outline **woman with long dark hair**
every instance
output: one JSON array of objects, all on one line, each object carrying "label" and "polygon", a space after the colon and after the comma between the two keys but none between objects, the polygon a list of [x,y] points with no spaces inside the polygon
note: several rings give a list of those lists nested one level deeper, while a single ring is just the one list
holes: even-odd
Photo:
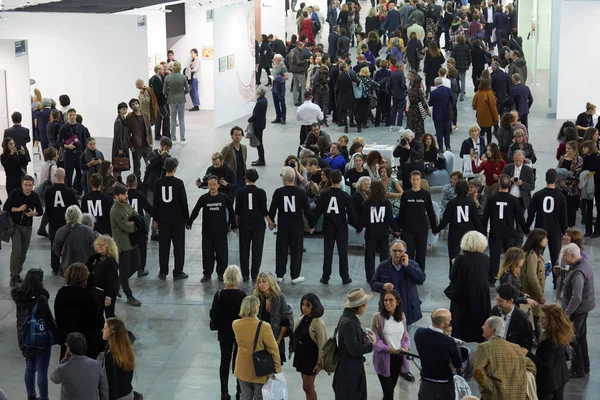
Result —
[{"label": "woman with long dark hair", "polygon": [[104,353],[100,357],[103,363],[107,378],[109,391],[109,400],[134,400],[132,382],[135,366],[135,356],[127,329],[123,321],[114,317],[106,320],[102,332],[102,339],[107,342]]},{"label": "woman with long dark hair", "polygon": [[19,148],[15,145],[15,141],[10,137],[5,137],[2,143],[2,153],[0,156],[0,160],[6,176],[6,182],[5,180],[7,194],[9,195],[12,191],[21,187],[21,182],[24,175],[23,171],[27,166],[27,156],[23,147]]},{"label": "woman with long dark hair", "polygon": [[[28,399],[48,400],[48,368],[51,356],[51,346],[41,349],[26,347],[23,340],[23,324],[25,320],[31,313],[33,308],[37,306],[36,313],[36,317],[44,322],[48,329],[52,334],[54,338],[57,338],[56,324],[48,303],[50,296],[48,292],[44,287],[43,283],[44,271],[38,268],[33,268],[28,270],[22,283],[11,291],[11,295],[16,305],[17,326],[18,340],[19,347],[26,362],[25,377],[25,383]],[[40,398],[37,397],[35,388],[36,376],[36,372]]]},{"label": "woman with long dark hair", "polygon": [[322,368],[322,362],[323,358],[322,349],[328,337],[326,328],[321,318],[324,313],[324,309],[318,296],[312,293],[308,293],[303,296],[301,300],[301,309],[302,315],[295,324],[294,331],[294,359],[293,364],[297,371],[301,374],[303,385],[303,389],[306,395],[306,400],[317,400],[317,395],[314,385],[316,376]]},{"label": "woman with long dark hair", "polygon": [[565,155],[561,156],[558,163],[557,168],[563,168],[571,172],[571,175],[560,181],[560,186],[567,200],[567,211],[568,227],[574,227],[576,220],[576,216],[580,203],[579,176],[582,170],[583,160],[579,155],[579,149],[576,141],[570,141],[566,143],[565,150]]},{"label": "woman with long dark hair", "polygon": [[403,305],[402,300],[398,292],[392,289],[382,293],[382,300],[379,304],[379,311],[372,317],[372,330],[376,338],[376,342],[373,348],[373,365],[379,379],[382,388],[384,400],[393,400],[394,392],[399,376],[410,382],[414,381],[414,376],[410,373],[408,361],[400,352],[409,351],[410,339],[406,323],[406,317],[403,312]]},{"label": "woman with long dark hair", "polygon": [[107,318],[115,317],[115,306],[119,283],[118,266],[119,254],[117,246],[113,238],[107,235],[100,235],[94,242],[96,254],[92,255],[86,264],[90,273],[88,278],[87,287],[95,297],[99,306],[104,312]]},{"label": "woman with long dark hair", "polygon": [[424,163],[434,163],[437,159],[438,153],[437,144],[435,138],[432,134],[427,133],[422,136],[421,141],[424,148]]},{"label": "woman with long dark hair", "polygon": [[566,143],[570,141],[578,142],[578,138],[577,133],[573,124],[571,121],[566,121],[562,126],[557,139],[559,143],[556,153],[556,159],[559,160],[566,152]]},{"label": "woman with long dark hair", "polygon": [[[498,141],[498,146],[500,150],[500,154],[503,160],[506,161],[508,160],[508,152],[514,136],[514,132],[518,129],[513,125],[513,117],[511,113],[507,112],[502,115],[500,122],[500,126],[495,135]],[[490,143],[489,139],[487,143]]]},{"label": "woman with long dark hair", "polygon": [[117,182],[113,174],[113,166],[111,162],[105,159],[100,165],[99,169],[99,173],[102,177],[102,182],[101,187],[101,191],[111,196],[113,195],[112,190],[114,186]]},{"label": "woman with long dark hair", "polygon": [[470,154],[472,165],[472,172],[475,174],[479,173],[483,171],[484,172],[486,187],[485,185],[484,194],[487,199],[492,195],[503,169],[506,164],[500,155],[500,149],[496,143],[489,143],[486,149],[486,159],[482,161],[478,167],[474,161],[482,156],[474,153]]},{"label": "woman with long dark hair", "polygon": [[[530,232],[525,243],[522,248],[525,253],[525,261],[520,272],[520,276],[521,288],[523,292],[528,294],[531,298],[540,304],[546,304],[545,287],[546,276],[545,271],[545,264],[543,255],[548,242],[546,231],[537,227]],[[533,308],[533,314],[536,337],[539,339],[541,332],[539,327],[540,307],[539,305]]]},{"label": "woman with long dark hair", "polygon": [[[407,94],[408,96],[409,105],[407,113],[407,124],[406,128],[411,130],[414,132],[416,140],[420,140],[425,133],[424,123],[424,119],[421,113],[421,109],[419,103],[429,116],[430,113],[429,108],[425,102],[425,96],[422,89],[423,83],[421,77],[417,76],[411,84]],[[437,157],[437,148],[436,150],[436,159]]]},{"label": "woman with long dark hair", "polygon": [[362,216],[363,222],[362,224],[365,228],[365,269],[367,282],[370,283],[375,270],[375,254],[378,249],[381,262],[389,258],[388,249],[389,229],[398,233],[397,225],[393,217],[393,210],[392,205],[388,199],[386,190],[382,182],[373,180],[371,183],[369,196],[363,205]]},{"label": "woman with long dark hair", "polygon": [[[583,161],[582,171],[589,171],[589,173],[593,175],[594,187],[594,194],[592,199],[582,199],[582,203],[585,223],[585,237],[600,237],[600,218],[597,218],[595,224],[593,220],[593,212],[594,198],[596,201],[597,215],[600,215],[600,154],[594,141],[590,140],[586,140],[581,145],[581,149]],[[594,224],[594,233],[592,230]]]},{"label": "woman with long dark hair", "polygon": [[429,44],[427,52],[424,59],[424,71],[426,83],[426,95],[429,95],[431,88],[435,86],[434,81],[437,76],[438,78],[438,70],[441,68],[445,61],[445,58],[440,50],[436,41],[432,40]]}]

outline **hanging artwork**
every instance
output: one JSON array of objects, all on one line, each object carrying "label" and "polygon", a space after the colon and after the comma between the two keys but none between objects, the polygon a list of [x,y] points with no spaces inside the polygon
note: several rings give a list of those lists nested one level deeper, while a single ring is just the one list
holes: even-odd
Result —
[{"label": "hanging artwork", "polygon": [[234,54],[231,54],[227,56],[227,69],[233,69],[235,66],[235,58]]},{"label": "hanging artwork", "polygon": [[214,59],[214,48],[212,47],[202,47],[201,50],[201,54],[203,59]]},{"label": "hanging artwork", "polygon": [[227,68],[227,57],[224,56],[224,57],[219,58],[219,72],[224,72]]}]

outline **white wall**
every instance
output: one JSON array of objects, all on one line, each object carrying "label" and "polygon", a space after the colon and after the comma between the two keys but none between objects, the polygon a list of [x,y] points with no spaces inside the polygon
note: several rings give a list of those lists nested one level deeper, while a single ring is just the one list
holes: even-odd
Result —
[{"label": "white wall", "polygon": [[[254,105],[255,91],[255,31],[254,24],[255,16],[253,3],[242,3],[219,8],[214,11],[214,19],[215,29],[214,40],[215,56],[214,79],[216,91],[215,96],[215,126],[221,126],[251,113]],[[235,68],[227,69],[223,72],[219,72],[219,58],[227,56],[234,53],[235,59]]]},{"label": "white wall", "polygon": [[600,105],[600,86],[598,82],[597,65],[598,58],[593,50],[593,46],[582,52],[581,45],[585,42],[591,44],[600,42],[600,32],[596,27],[597,17],[600,13],[600,3],[589,1],[563,1],[559,12],[553,9],[553,13],[560,13],[559,31],[558,36],[560,54],[557,58],[556,93],[556,118],[561,119],[575,119],[580,112],[585,111],[585,105],[588,101],[594,104]]},{"label": "white wall", "polygon": [[135,87],[135,79],[147,75],[147,34],[146,27],[137,27],[137,16],[121,15],[88,14],[25,13],[3,13],[8,18],[0,22],[0,38],[21,37],[28,40],[31,77],[36,80],[36,85],[41,91],[43,96],[57,99],[60,94],[69,94],[72,104],[83,117],[86,125],[94,137],[113,137],[113,121],[117,114],[117,104],[138,96],[138,91]]},{"label": "white wall", "polygon": [[[9,115],[16,111],[20,111],[23,117],[22,125],[30,129],[30,134],[32,131],[32,122],[30,88],[29,61],[29,55],[19,57],[15,57],[15,39],[0,39],[0,70],[6,70],[6,84],[7,110]],[[33,153],[32,142],[28,145],[30,153]],[[12,121],[8,120],[9,125],[12,125]]]},{"label": "white wall", "polygon": [[[285,0],[261,0],[261,34],[273,34],[285,42],[285,29],[286,25],[285,10]],[[324,14],[326,17],[326,12]]]},{"label": "white wall", "polygon": [[[213,22],[206,22],[206,14],[207,8],[202,7],[192,8],[198,5],[198,2],[191,3],[186,2],[185,7],[186,29],[186,35],[174,38],[167,39],[167,48],[174,51],[176,60],[180,61],[183,67],[189,62],[191,49],[196,48],[200,53],[202,47],[211,47],[214,45],[213,36]],[[215,106],[214,98],[215,96],[214,73],[215,60],[202,59],[200,54],[201,63],[199,84],[200,108],[206,110],[213,110]],[[222,33],[227,36],[227,32]],[[189,103],[189,96],[187,96],[188,101]]]},{"label": "white wall", "polygon": [[166,35],[166,15],[164,11],[160,11],[155,8],[145,8],[130,10],[115,14],[118,15],[130,15],[145,16],[146,18],[147,29],[148,63],[148,77],[154,76],[154,66],[161,61],[166,61],[167,44]]}]

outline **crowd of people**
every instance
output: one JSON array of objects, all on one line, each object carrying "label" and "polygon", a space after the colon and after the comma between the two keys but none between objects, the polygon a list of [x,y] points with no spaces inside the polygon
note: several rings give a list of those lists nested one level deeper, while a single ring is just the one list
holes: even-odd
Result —
[{"label": "crowd of people", "polygon": [[[265,69],[268,85],[257,87],[257,102],[250,119],[258,157],[247,169],[248,148],[242,141],[245,131],[237,125],[230,129],[231,143],[211,155],[210,165],[195,185],[208,191],[190,208],[184,182],[176,176],[180,161],[171,155],[179,127],[181,144],[186,143],[185,104],[189,93],[195,111],[199,110],[197,49],[192,49],[184,73],[172,50],[147,83],[137,80],[138,97],[118,105],[109,162],[65,94],[57,103],[36,91],[32,99],[33,139],[42,147],[44,159],[38,181],[26,173],[31,157],[26,145],[32,140],[19,112],[12,113],[13,126],[4,132],[1,160],[6,174],[5,226],[0,235],[11,241],[10,282],[17,309],[18,344],[26,361],[25,384],[29,399],[48,399],[48,372],[52,344],[61,344],[60,365],[50,374],[51,381],[62,384],[62,398],[135,399],[131,382],[135,365],[131,333],[115,315],[116,302],[124,292],[128,306],[141,307],[128,282],[131,276],[146,277],[148,240],[159,242],[159,280],[167,280],[172,243],[174,257],[173,280],[185,280],[185,233],[202,217],[202,283],[210,282],[215,271],[222,288],[214,293],[209,326],[218,333],[221,355],[219,373],[222,399],[229,399],[229,364],[236,378],[236,398],[261,400],[261,386],[289,360],[301,377],[306,399],[316,399],[315,380],[321,370],[334,374],[333,391],[338,399],[367,399],[364,355],[371,353],[384,398],[392,400],[399,377],[414,383],[409,364],[411,346],[422,362],[419,399],[453,399],[461,384],[454,376],[474,377],[484,399],[525,399],[529,389],[542,398],[561,398],[567,381],[590,373],[586,318],[595,306],[593,271],[583,247],[583,237],[600,238],[600,219],[592,214],[600,199],[600,163],[598,129],[593,122],[596,106],[588,103],[575,122],[565,121],[558,134],[557,166],[544,172],[545,189],[535,191],[537,157],[530,139],[528,116],[533,100],[527,82],[527,69],[513,6],[495,6],[493,2],[463,5],[374,0],[362,28],[361,2],[332,0],[326,13],[302,2],[297,15],[298,30],[287,44],[271,34],[256,42],[256,81]],[[330,284],[335,245],[338,249],[339,274],[343,285],[352,284],[348,263],[350,234],[363,236],[366,285],[381,296],[369,330],[359,322],[374,294],[359,288],[351,289],[343,302],[344,310],[334,331],[338,355],[332,367],[323,305],[315,292],[303,295],[297,316],[280,286],[288,272],[291,284],[301,284],[305,233],[323,232],[323,263],[320,284]],[[281,186],[269,196],[258,185],[260,168],[266,165],[263,133],[267,126],[267,87],[271,88],[276,117],[272,124],[286,124],[288,80],[300,128],[298,148],[284,160],[280,172]],[[418,286],[426,284],[428,235],[448,231],[449,307],[432,311],[430,327],[411,328],[423,318]],[[451,133],[458,129],[456,104],[466,98],[466,74],[470,70],[475,92],[471,103],[477,119],[460,147],[461,166],[451,174],[439,204],[430,196],[427,174],[442,167],[440,154],[452,150]],[[51,311],[42,269],[32,268],[21,278],[36,217],[42,217],[36,234],[49,237],[52,274],[65,278]],[[363,137],[348,138],[349,128],[366,129],[372,124],[401,132],[391,160],[366,149]],[[262,259],[266,229],[275,230],[275,273],[263,271]],[[239,231],[239,266],[229,265],[228,234]],[[465,342],[478,342],[471,375],[462,350]],[[546,278],[551,274],[557,303],[545,298]],[[321,129],[329,127],[328,118],[344,130],[337,138]],[[427,132],[425,122],[431,116],[436,135]],[[585,233],[576,229],[579,208]],[[252,295],[239,287],[252,281]],[[323,27],[330,25],[326,45]],[[255,354],[262,353],[260,369]]]}]

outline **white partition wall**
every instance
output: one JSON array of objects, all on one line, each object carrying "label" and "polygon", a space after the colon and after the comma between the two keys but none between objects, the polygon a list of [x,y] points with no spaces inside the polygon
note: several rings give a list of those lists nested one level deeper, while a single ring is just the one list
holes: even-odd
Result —
[{"label": "white partition wall", "polygon": [[281,0],[259,0],[261,5],[261,31],[258,33],[270,35],[271,34],[275,35],[285,42],[286,41],[285,30],[286,26],[285,9],[285,1]]},{"label": "white partition wall", "polygon": [[[600,2],[590,1],[569,1],[561,0],[559,9],[553,8],[553,15],[560,22],[552,27],[553,49],[551,67],[551,101],[550,108],[552,113],[552,104],[556,102],[556,118],[561,119],[569,119],[574,120],[580,112],[585,111],[586,101],[600,106],[600,83],[598,79],[597,66],[599,57],[595,53],[593,44],[600,42],[600,32],[597,28],[597,17],[600,13]],[[555,0],[553,5],[558,6],[559,2]],[[583,43],[590,44],[587,48]]]},{"label": "white partition wall", "polygon": [[[215,65],[214,71],[215,77],[215,126],[221,126],[251,113],[254,105],[256,87],[255,72],[255,49],[254,4],[246,2],[219,8],[214,10],[214,45],[215,53],[214,57]],[[220,72],[220,61],[224,56],[226,61],[225,70]]]},{"label": "white partition wall", "polygon": [[2,13],[8,18],[2,20],[0,26],[0,38],[20,37],[28,40],[29,48],[30,73],[44,97],[58,98],[60,94],[69,94],[72,104],[83,117],[86,125],[94,137],[112,137],[114,120],[117,114],[117,104],[138,96],[138,91],[135,87],[135,79],[146,76],[148,72],[148,59],[146,26],[138,26],[138,16],[120,15],[89,14],[26,13]]}]

